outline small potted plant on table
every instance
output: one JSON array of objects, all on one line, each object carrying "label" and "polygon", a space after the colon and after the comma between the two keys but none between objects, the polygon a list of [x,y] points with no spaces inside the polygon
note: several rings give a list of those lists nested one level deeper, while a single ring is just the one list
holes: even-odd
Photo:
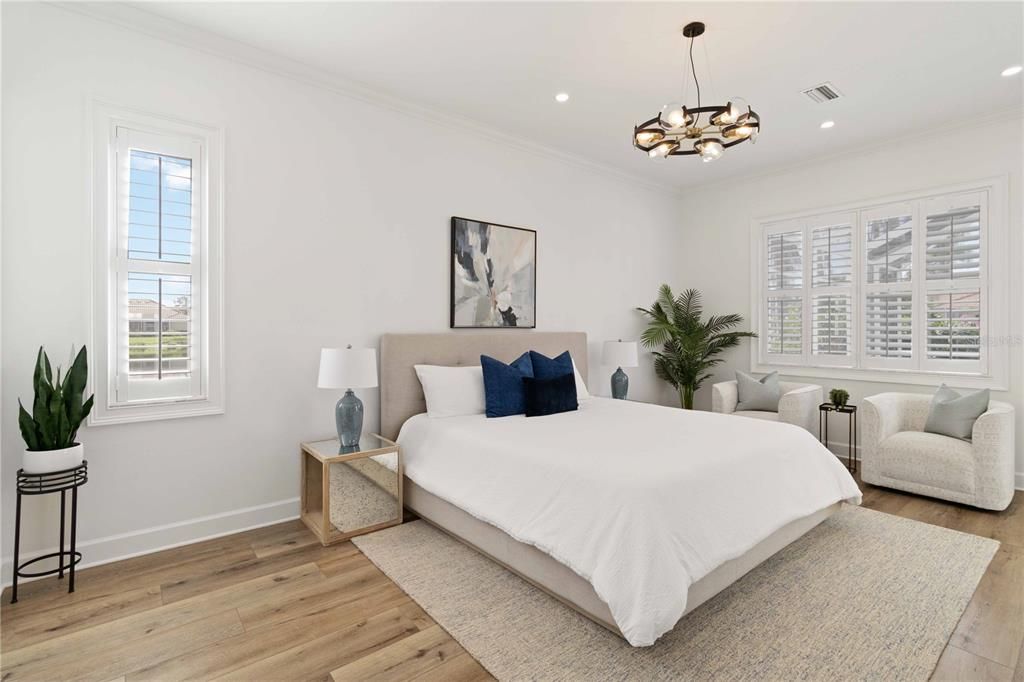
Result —
[{"label": "small potted plant on table", "polygon": [[83,400],[87,382],[87,350],[83,345],[62,382],[59,366],[54,378],[49,359],[41,346],[39,350],[33,377],[34,397],[31,414],[24,408],[19,398],[19,427],[26,445],[23,457],[23,468],[26,473],[39,474],[71,469],[81,464],[84,459],[83,446],[75,440],[80,426],[91,410],[94,400],[93,395]]},{"label": "small potted plant on table", "polygon": [[833,405],[837,408],[845,407],[849,399],[849,393],[845,389],[837,388],[832,388],[829,393],[829,397]]}]

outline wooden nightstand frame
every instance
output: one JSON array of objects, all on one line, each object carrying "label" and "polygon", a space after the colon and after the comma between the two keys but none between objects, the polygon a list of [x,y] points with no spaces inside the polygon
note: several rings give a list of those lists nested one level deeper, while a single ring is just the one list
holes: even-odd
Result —
[{"label": "wooden nightstand frame", "polygon": [[[371,435],[389,445],[385,447],[357,452],[327,456],[319,452],[308,443],[302,443],[300,448],[301,474],[300,516],[305,525],[313,532],[324,546],[344,541],[356,536],[400,524],[404,515],[403,482],[404,473],[400,449],[397,444],[376,434]],[[397,517],[393,520],[372,525],[347,532],[338,531],[330,521],[330,464],[380,455],[389,453],[396,453],[398,485]]]}]

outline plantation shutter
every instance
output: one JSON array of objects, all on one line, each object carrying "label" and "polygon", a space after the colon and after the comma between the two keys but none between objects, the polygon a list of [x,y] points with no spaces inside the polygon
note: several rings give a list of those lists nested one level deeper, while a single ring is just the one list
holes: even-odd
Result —
[{"label": "plantation shutter", "polygon": [[978,361],[981,356],[981,296],[979,291],[927,294],[927,357],[931,360],[959,360]]},{"label": "plantation shutter", "polygon": [[925,202],[925,341],[925,368],[978,373],[985,371],[984,350],[981,343],[985,322],[985,308],[983,268],[983,226],[987,213],[986,196],[979,192],[934,197]]},{"label": "plantation shutter", "polygon": [[812,361],[816,364],[843,366],[852,366],[854,362],[853,323],[854,229],[856,215],[850,213],[821,216],[810,219],[811,271],[811,288],[810,313]]},{"label": "plantation shutter", "polygon": [[852,297],[847,294],[828,294],[813,296],[811,317],[812,325],[812,351],[814,355],[837,356],[850,356],[852,352]]},{"label": "plantation shutter", "polygon": [[767,308],[767,352],[772,354],[787,355],[802,355],[802,321],[803,313],[802,298],[797,296],[768,297]]},{"label": "plantation shutter", "polygon": [[911,292],[904,293],[891,293],[867,294],[864,312],[864,341],[866,356],[880,358],[909,359],[912,355],[913,344],[912,333],[913,310]]},{"label": "plantation shutter", "polygon": [[116,394],[118,403],[128,404],[139,401],[178,400],[200,397],[202,390],[199,335],[200,312],[196,304],[200,279],[200,260],[195,237],[200,197],[201,144],[191,140],[117,128],[117,189],[118,239],[116,279],[118,328]]},{"label": "plantation shutter", "polygon": [[941,211],[927,216],[926,257],[927,280],[976,279],[980,277],[981,250],[980,205],[973,205]]},{"label": "plantation shutter", "polygon": [[767,289],[772,290],[785,290],[800,289],[803,283],[802,244],[803,236],[801,231],[795,230],[779,233],[769,234],[767,238]]},{"label": "plantation shutter", "polygon": [[915,231],[917,210],[914,203],[907,202],[882,206],[862,212],[863,237],[862,250],[864,275],[861,324],[863,348],[863,364],[868,367],[910,369],[916,363],[914,326],[916,322],[914,286]]},{"label": "plantation shutter", "polygon": [[802,224],[791,222],[774,225],[765,233],[762,252],[764,297],[762,301],[761,352],[767,358],[774,358],[774,362],[795,363],[800,361],[804,350],[805,263],[804,256],[804,230]]}]

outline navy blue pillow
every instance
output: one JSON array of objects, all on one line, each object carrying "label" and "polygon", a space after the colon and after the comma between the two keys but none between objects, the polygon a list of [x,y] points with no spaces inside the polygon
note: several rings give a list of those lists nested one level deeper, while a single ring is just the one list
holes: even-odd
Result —
[{"label": "navy blue pillow", "polygon": [[554,358],[549,358],[531,349],[530,356],[533,370],[531,376],[541,379],[549,379],[564,376],[565,374],[574,375],[573,361],[568,350]]},{"label": "navy blue pillow", "polygon": [[543,379],[526,377],[522,379],[525,391],[525,413],[527,417],[543,416],[578,410],[578,405],[575,380],[574,374],[570,373],[555,378]]},{"label": "navy blue pillow", "polygon": [[525,413],[525,404],[523,378],[534,376],[530,353],[524,353],[510,365],[483,354],[480,358],[485,388],[486,417],[501,417]]}]

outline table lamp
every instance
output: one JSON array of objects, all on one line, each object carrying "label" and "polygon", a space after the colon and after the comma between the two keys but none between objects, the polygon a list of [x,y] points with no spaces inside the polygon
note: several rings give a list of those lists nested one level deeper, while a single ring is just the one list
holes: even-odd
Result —
[{"label": "table lamp", "polygon": [[603,346],[602,363],[608,366],[616,366],[617,369],[611,378],[611,385],[612,397],[616,399],[625,399],[628,391],[628,377],[621,367],[636,367],[638,363],[638,352],[636,342],[626,342],[619,341],[606,341]]},{"label": "table lamp", "polygon": [[361,434],[364,410],[362,401],[354,394],[352,388],[369,388],[378,386],[376,355],[376,349],[354,349],[350,345],[345,348],[323,348],[321,352],[318,381],[318,388],[336,389],[345,388],[345,393],[336,404],[335,413],[338,436],[342,449],[358,446]]}]

